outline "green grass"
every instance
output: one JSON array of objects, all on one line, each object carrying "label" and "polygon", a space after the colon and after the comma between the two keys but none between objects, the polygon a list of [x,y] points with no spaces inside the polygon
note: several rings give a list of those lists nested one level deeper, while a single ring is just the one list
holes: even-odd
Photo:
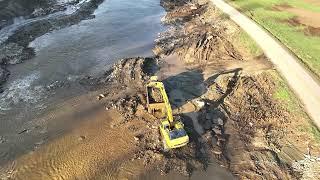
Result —
[{"label": "green grass", "polygon": [[263,54],[263,51],[262,50],[256,43],[246,32],[242,31],[240,31],[238,35],[237,33],[236,41],[248,49],[250,53],[254,56],[257,56]]},{"label": "green grass", "polygon": [[276,5],[287,4],[293,7],[303,8],[303,9],[314,12],[320,12],[320,7],[307,3],[303,0],[228,0],[231,4],[249,16],[259,24],[270,32],[281,41],[301,59],[308,67],[320,77],[320,37],[312,36],[308,36],[303,33],[304,26],[293,26],[285,22],[296,15],[288,12],[275,11],[271,9]]},{"label": "green grass", "polygon": [[320,143],[320,131],[307,115],[302,108],[299,101],[295,95],[291,90],[286,83],[280,76],[277,72],[272,72],[271,75],[274,80],[276,89],[274,95],[273,93],[273,98],[281,102],[282,106],[288,110],[291,113],[301,118],[305,119],[308,123],[304,124],[304,126],[302,127],[298,127],[298,130],[309,133],[313,136],[316,141]]},{"label": "green grass", "polygon": [[312,133],[314,138],[319,142],[320,142],[320,133],[319,129],[316,128],[314,124],[313,126],[310,126],[307,130],[307,131]]},{"label": "green grass", "polygon": [[303,109],[300,107],[300,103],[296,96],[295,95],[291,90],[286,83],[280,76],[277,72],[272,72],[271,75],[275,83],[276,90],[275,91],[273,95],[273,98],[280,101],[285,108],[290,112],[300,116],[306,116]]}]

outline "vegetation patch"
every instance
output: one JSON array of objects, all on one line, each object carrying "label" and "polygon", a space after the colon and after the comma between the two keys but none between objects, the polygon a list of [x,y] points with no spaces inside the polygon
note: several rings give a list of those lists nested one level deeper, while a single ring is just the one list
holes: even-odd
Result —
[{"label": "vegetation patch", "polygon": [[241,44],[246,48],[249,50],[250,54],[252,54],[254,56],[258,56],[264,53],[263,52],[261,49],[255,42],[247,33],[243,31],[239,31],[239,35],[238,33],[237,36],[236,41]]},{"label": "vegetation patch", "polygon": [[[297,16],[297,14],[293,12],[284,10],[287,8],[296,8],[307,13],[320,13],[320,7],[302,0],[231,0],[228,2],[247,15],[263,27],[270,32],[288,47],[292,51],[314,72],[320,77],[320,61],[319,57],[320,47],[320,37],[318,33],[318,27],[316,27],[301,25],[301,22],[294,21],[295,23],[291,23]],[[319,18],[318,16],[313,18]],[[313,20],[309,18],[308,18],[308,20]],[[315,21],[317,19],[313,19]]]}]

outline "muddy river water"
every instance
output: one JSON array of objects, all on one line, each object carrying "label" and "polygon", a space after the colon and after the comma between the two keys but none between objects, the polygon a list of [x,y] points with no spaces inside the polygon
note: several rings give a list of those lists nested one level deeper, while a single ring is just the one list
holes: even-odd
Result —
[{"label": "muddy river water", "polygon": [[133,56],[145,56],[152,55],[151,49],[153,46],[154,40],[158,33],[162,31],[164,27],[160,24],[160,18],[164,15],[164,11],[157,0],[105,0],[94,13],[96,18],[83,21],[76,25],[66,28],[48,33],[31,42],[30,46],[35,48],[36,52],[36,57],[18,65],[9,67],[11,74],[4,88],[5,92],[0,95],[0,106],[1,122],[0,133],[5,129],[12,128],[15,122],[22,123],[30,118],[33,114],[46,108],[56,101],[68,97],[83,93],[82,87],[78,85],[77,81],[85,76],[94,76],[104,72],[108,66],[112,64],[119,58]]},{"label": "muddy river water", "polygon": [[161,24],[160,19],[164,14],[164,10],[159,4],[159,0],[105,0],[94,12],[95,18],[83,21],[75,25],[48,33],[38,38],[29,45],[35,49],[36,53],[35,57],[21,64],[7,67],[11,73],[7,82],[4,86],[4,93],[0,94],[0,137],[6,143],[0,143],[0,163],[6,161],[15,157],[15,149],[25,148],[14,146],[21,137],[21,131],[28,132],[35,123],[37,117],[58,103],[75,96],[86,93],[88,90],[79,84],[79,80],[87,76],[96,76],[105,72],[107,68],[120,58],[135,56],[147,56],[152,55],[152,48],[156,37],[164,28]]}]

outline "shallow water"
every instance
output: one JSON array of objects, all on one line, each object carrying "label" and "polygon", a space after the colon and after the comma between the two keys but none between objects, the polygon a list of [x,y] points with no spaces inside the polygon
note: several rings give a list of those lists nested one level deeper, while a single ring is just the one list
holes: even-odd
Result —
[{"label": "shallow water", "polygon": [[[105,0],[98,8],[95,12],[96,18],[83,21],[78,24],[59,30],[48,33],[36,39],[30,46],[36,48],[36,57],[21,64],[7,67],[11,73],[7,82],[4,87],[5,92],[0,95],[0,138],[5,139],[5,143],[0,143],[0,165],[6,161],[14,159],[18,152],[23,152],[28,151],[33,148],[34,144],[28,144],[26,138],[31,141],[42,134],[33,134],[33,130],[40,124],[45,129],[48,122],[42,122],[38,119],[42,114],[49,111],[58,104],[71,98],[79,95],[88,93],[89,89],[79,84],[79,79],[88,76],[95,76],[105,72],[108,67],[122,57],[141,56],[145,56],[152,55],[152,48],[156,37],[164,28],[161,24],[160,19],[164,14],[164,10],[159,4],[159,0]],[[25,130],[26,133],[18,134]],[[24,23],[22,19],[19,23]]]},{"label": "shallow water", "polygon": [[16,114],[9,111],[19,109],[19,112],[25,112],[26,107],[30,112],[36,103],[38,108],[45,108],[51,104],[50,101],[79,93],[81,87],[74,85],[69,87],[67,95],[64,88],[60,93],[58,88],[53,91],[47,92],[45,87],[55,83],[71,84],[85,76],[94,76],[102,73],[112,64],[120,58],[132,56],[147,56],[152,55],[152,49],[155,37],[164,29],[159,19],[165,14],[158,0],[105,0],[95,12],[96,19],[86,20],[76,25],[49,33],[36,39],[36,40],[29,44],[36,49],[36,57],[16,66],[9,67],[11,74],[4,88],[5,92],[0,95],[0,113],[9,116],[0,118],[14,118],[9,114]]}]

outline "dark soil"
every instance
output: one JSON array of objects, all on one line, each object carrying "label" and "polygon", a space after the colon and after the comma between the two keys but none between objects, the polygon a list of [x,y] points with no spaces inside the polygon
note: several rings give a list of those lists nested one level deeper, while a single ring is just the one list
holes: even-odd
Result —
[{"label": "dark soil", "polygon": [[311,26],[307,26],[304,31],[305,34],[311,36],[320,36],[320,28],[313,27]]},{"label": "dark soil", "polygon": [[298,27],[303,27],[303,31],[305,35],[312,36],[320,36],[320,28],[306,25],[299,21],[297,17],[294,17],[290,19],[285,22],[293,26]]}]

